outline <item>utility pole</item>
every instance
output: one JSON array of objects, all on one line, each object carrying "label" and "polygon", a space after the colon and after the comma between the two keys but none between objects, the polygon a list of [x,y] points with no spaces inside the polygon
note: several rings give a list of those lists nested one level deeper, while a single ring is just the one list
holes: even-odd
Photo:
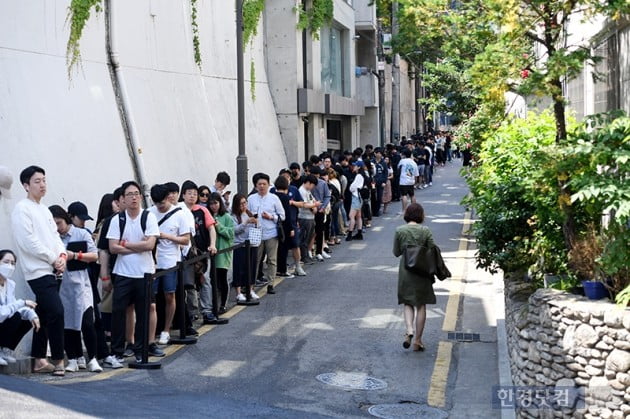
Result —
[{"label": "utility pole", "polygon": [[422,133],[421,110],[421,106],[419,101],[420,97],[420,86],[422,78],[422,65],[414,64],[415,76],[414,84],[415,118],[415,134]]},{"label": "utility pole", "polygon": [[236,0],[236,37],[237,59],[237,93],[238,113],[238,145],[237,168],[237,185],[238,193],[247,195],[248,183],[248,165],[246,151],[245,126],[244,101],[244,77],[243,21],[243,4],[244,0]]},{"label": "utility pole", "polygon": [[[393,84],[392,87],[392,101],[391,124],[391,135],[392,141],[397,143],[400,139],[400,56],[396,53],[393,58],[392,67]],[[395,39],[398,34],[398,1],[392,1],[392,37]]]},{"label": "utility pole", "polygon": [[382,31],[381,24],[379,20],[378,24],[377,43],[377,57],[379,66],[378,71],[378,83],[379,105],[379,129],[380,133],[379,138],[379,144],[381,147],[385,146],[385,140],[386,136],[385,129],[385,82],[384,59]]}]

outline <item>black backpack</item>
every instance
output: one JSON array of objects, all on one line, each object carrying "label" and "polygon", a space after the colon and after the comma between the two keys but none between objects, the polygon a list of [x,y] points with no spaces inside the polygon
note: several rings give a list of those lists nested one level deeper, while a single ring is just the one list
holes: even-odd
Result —
[{"label": "black backpack", "polygon": [[[121,211],[118,215],[119,221],[120,239],[118,240],[122,240],[122,238],[124,230],[126,223],[126,211]],[[146,232],[146,229],[147,219],[149,211],[147,210],[143,210],[141,216],[141,227],[143,232]]]}]

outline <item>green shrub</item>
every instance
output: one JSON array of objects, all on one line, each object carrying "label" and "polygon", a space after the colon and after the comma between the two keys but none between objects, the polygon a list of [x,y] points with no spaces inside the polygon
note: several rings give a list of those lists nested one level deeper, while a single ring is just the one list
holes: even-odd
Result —
[{"label": "green shrub", "polygon": [[[471,171],[468,181],[472,194],[465,202],[475,210],[478,218],[473,228],[478,243],[477,264],[493,272],[499,269],[510,271],[525,269],[538,261],[542,271],[552,267],[544,266],[549,263],[558,264],[555,256],[563,252],[561,227],[562,213],[559,204],[558,190],[555,186],[554,163],[557,159],[555,148],[555,122],[550,111],[538,114],[530,113],[526,119],[511,119],[505,122],[483,142],[478,157],[479,165]],[[540,256],[544,254],[554,255],[553,262],[550,257],[540,263]]]}]

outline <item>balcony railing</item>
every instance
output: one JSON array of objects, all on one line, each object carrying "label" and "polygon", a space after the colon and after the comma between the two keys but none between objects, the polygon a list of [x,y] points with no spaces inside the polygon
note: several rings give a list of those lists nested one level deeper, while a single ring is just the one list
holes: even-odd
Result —
[{"label": "balcony railing", "polygon": [[355,28],[358,30],[376,30],[377,26],[376,11],[376,6],[374,5],[369,6],[370,0],[354,0],[355,20]]}]

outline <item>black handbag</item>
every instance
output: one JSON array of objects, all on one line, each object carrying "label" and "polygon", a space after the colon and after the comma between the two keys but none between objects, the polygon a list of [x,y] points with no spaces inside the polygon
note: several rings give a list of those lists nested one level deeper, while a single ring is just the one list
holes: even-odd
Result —
[{"label": "black handbag", "polygon": [[427,276],[431,278],[437,273],[436,257],[434,247],[412,245],[405,248],[404,256],[405,258],[405,268],[413,272],[423,276]]}]

